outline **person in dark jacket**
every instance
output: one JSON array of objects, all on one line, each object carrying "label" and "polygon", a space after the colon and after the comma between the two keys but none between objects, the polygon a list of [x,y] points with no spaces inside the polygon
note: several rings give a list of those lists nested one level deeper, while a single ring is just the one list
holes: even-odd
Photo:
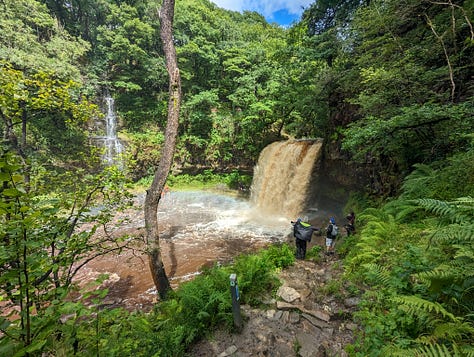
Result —
[{"label": "person in dark jacket", "polygon": [[334,217],[329,218],[329,223],[326,229],[326,243],[325,241],[326,249],[326,255],[330,255],[334,254],[334,248],[335,242],[337,235],[337,229],[336,222]]},{"label": "person in dark jacket", "polygon": [[299,217],[294,223],[292,220],[293,228],[293,233],[295,238],[296,248],[296,259],[305,259],[306,254],[307,242],[310,242],[312,237],[313,232],[319,229],[312,226],[312,225],[306,222],[302,221]]},{"label": "person in dark jacket", "polygon": [[347,236],[349,236],[353,233],[355,233],[355,214],[352,210],[346,217],[346,218],[348,222],[345,227],[345,228],[347,232]]}]

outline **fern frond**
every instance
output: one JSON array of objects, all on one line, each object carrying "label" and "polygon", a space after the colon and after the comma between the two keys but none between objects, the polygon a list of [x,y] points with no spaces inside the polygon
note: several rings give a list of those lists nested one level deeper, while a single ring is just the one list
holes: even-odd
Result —
[{"label": "fern frond", "polygon": [[468,214],[473,212],[474,210],[474,198],[469,196],[467,197],[462,197],[458,198],[454,201],[452,203],[457,209]]},{"label": "fern frond", "polygon": [[467,198],[460,198],[453,202],[449,202],[432,199],[426,199],[428,198],[414,200],[415,203],[429,212],[431,212],[439,216],[447,219],[454,223],[463,224],[470,224],[474,223],[474,206],[471,202],[471,200],[468,196]]},{"label": "fern frond", "polygon": [[393,298],[393,301],[401,305],[400,307],[404,308],[410,315],[416,316],[422,313],[428,313],[432,314],[435,313],[458,323],[459,318],[455,316],[451,313],[446,310],[442,305],[436,302],[432,302],[418,297],[413,295],[409,296],[398,296]]},{"label": "fern frond", "polygon": [[455,357],[460,356],[457,352],[453,351],[449,351],[451,350],[445,345],[435,344],[429,344],[431,345],[423,346],[415,350],[415,352],[414,356],[427,357]]},{"label": "fern frond", "polygon": [[434,213],[439,216],[447,216],[449,217],[455,215],[456,209],[447,202],[434,199],[425,198],[421,199],[413,200],[421,207],[430,212]]},{"label": "fern frond", "polygon": [[427,165],[421,164],[414,165],[415,169],[410,175],[406,177],[402,185],[402,196],[411,198],[424,197],[431,197],[431,191],[430,184],[433,180],[433,178],[437,173],[434,169]]},{"label": "fern frond", "polygon": [[398,221],[402,221],[409,217],[413,216],[416,212],[420,210],[420,208],[412,203],[408,203],[404,206],[399,208],[398,212],[396,213],[395,217]]},{"label": "fern frond", "polygon": [[474,242],[474,224],[463,224],[465,225],[457,224],[451,224],[444,227],[439,228],[432,234],[431,239],[432,242],[440,244],[450,244],[450,245],[458,243],[470,243]]},{"label": "fern frond", "polygon": [[474,346],[471,341],[469,344],[460,346],[461,355],[463,356],[470,357],[474,357]]},{"label": "fern frond", "polygon": [[372,279],[377,282],[378,285],[387,286],[391,286],[393,282],[393,279],[389,270],[385,267],[377,264],[369,263],[368,264],[364,264],[364,266],[367,270],[366,276],[367,275],[371,275]]},{"label": "fern frond", "polygon": [[437,323],[434,329],[430,335],[424,335],[415,340],[416,342],[427,345],[441,340],[454,342],[457,341],[461,341],[467,336],[474,336],[474,327],[467,322],[448,322],[446,323]]},{"label": "fern frond", "polygon": [[432,281],[436,280],[441,281],[451,281],[457,274],[447,265],[440,265],[435,269],[428,271],[417,273],[412,276],[425,284],[430,285]]},{"label": "fern frond", "polygon": [[382,356],[388,355],[394,357],[453,357],[462,356],[455,347],[452,352],[448,346],[436,343],[431,343],[415,348],[406,349],[393,347],[394,346],[387,346],[382,349]]},{"label": "fern frond", "polygon": [[463,265],[469,264],[470,262],[471,266],[474,262],[474,250],[472,246],[464,245],[456,245],[455,248],[456,248],[456,252],[454,256],[455,260],[463,260]]},{"label": "fern frond", "polygon": [[360,214],[358,219],[359,221],[362,225],[366,222],[375,221],[386,221],[389,219],[388,214],[384,211],[380,209],[374,208],[367,208]]}]

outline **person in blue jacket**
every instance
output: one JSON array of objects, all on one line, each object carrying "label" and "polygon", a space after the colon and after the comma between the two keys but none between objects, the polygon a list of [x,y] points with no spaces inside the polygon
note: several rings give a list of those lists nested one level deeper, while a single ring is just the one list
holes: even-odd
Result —
[{"label": "person in blue jacket", "polygon": [[312,226],[313,225],[303,221],[300,217],[294,223],[292,220],[293,228],[293,234],[295,238],[296,248],[296,259],[305,259],[306,254],[307,242],[310,242],[312,237],[313,232],[319,229]]}]

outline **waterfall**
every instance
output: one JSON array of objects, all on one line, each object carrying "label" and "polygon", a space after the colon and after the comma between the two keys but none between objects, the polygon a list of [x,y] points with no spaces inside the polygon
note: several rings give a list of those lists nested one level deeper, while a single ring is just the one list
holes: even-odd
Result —
[{"label": "waterfall", "polygon": [[106,96],[105,101],[107,106],[107,110],[105,120],[106,129],[105,132],[105,137],[103,137],[103,141],[105,149],[103,160],[105,164],[110,165],[120,163],[120,156],[123,152],[123,146],[120,140],[118,139],[116,131],[117,123],[117,118],[115,112],[114,104],[114,100],[111,96]]},{"label": "waterfall", "polygon": [[251,191],[251,201],[256,208],[269,214],[280,214],[292,219],[306,212],[308,202],[312,199],[316,190],[314,186],[315,176],[315,170],[321,154],[322,140],[290,140],[286,141],[275,142],[264,148],[255,167]]}]

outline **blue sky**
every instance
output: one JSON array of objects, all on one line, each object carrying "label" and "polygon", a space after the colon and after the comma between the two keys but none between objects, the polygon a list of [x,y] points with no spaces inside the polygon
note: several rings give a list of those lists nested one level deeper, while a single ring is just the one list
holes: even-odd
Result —
[{"label": "blue sky", "polygon": [[291,22],[299,20],[304,8],[306,8],[316,0],[210,0],[218,6],[225,9],[241,12],[245,10],[255,11],[263,15],[268,22],[275,22],[283,26],[291,25]]}]

